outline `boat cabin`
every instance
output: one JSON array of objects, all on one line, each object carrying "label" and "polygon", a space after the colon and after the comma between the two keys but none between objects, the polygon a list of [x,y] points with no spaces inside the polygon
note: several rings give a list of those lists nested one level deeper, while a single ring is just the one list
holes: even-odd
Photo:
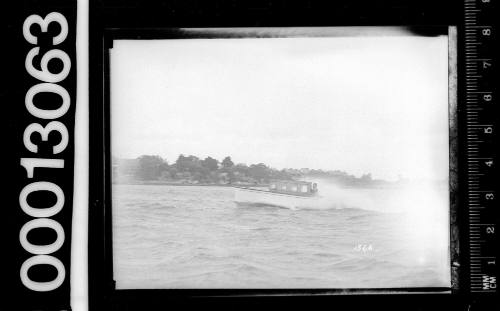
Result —
[{"label": "boat cabin", "polygon": [[302,181],[286,180],[274,180],[276,181],[271,181],[269,187],[269,191],[279,193],[295,195],[307,196],[311,196],[317,194],[317,184],[309,182]]}]

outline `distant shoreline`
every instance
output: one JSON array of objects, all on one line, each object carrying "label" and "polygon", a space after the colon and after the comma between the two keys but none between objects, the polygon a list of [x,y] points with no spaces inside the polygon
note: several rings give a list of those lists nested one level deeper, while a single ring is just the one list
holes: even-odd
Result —
[{"label": "distant shoreline", "polygon": [[[229,184],[207,183],[185,183],[179,182],[157,181],[129,181],[127,182],[112,182],[112,185],[157,185],[178,186],[197,187],[195,186],[206,187],[269,187],[269,184],[242,183],[238,184]],[[339,185],[338,187],[342,189],[397,189],[408,185],[395,184],[391,185],[354,186],[343,186]],[[321,184],[318,184],[319,188],[321,192]]]},{"label": "distant shoreline", "polygon": [[202,186],[207,187],[205,186],[227,187],[267,187],[270,185],[268,184],[242,183],[240,184],[229,184],[207,183],[183,183],[177,182],[157,181],[132,181],[128,182],[112,182],[113,185],[158,185],[181,186]]}]

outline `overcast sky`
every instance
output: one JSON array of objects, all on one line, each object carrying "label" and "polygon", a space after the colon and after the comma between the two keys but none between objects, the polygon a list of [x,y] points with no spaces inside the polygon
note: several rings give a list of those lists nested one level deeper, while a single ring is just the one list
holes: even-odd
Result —
[{"label": "overcast sky", "polygon": [[448,179],[448,55],[447,36],[419,37],[403,33],[395,35],[374,35],[372,28],[370,35],[290,38],[141,40],[116,40],[111,54],[112,155],[123,158],[134,158],[143,154],[157,154],[173,164],[179,154],[214,157],[220,160],[229,155],[237,163],[253,164],[261,162],[275,168],[313,168],[327,170],[343,170],[357,176],[370,172],[374,178],[393,180],[400,176],[413,179]]}]

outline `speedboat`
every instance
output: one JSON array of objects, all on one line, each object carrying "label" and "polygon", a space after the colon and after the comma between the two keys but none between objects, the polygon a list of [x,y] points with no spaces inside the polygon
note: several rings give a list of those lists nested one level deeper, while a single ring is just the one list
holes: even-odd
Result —
[{"label": "speedboat", "polygon": [[248,187],[235,186],[235,196],[234,200],[237,204],[244,205],[273,206],[292,209],[303,208],[313,208],[318,206],[320,198],[318,191],[317,184],[305,181],[285,180],[275,180],[270,183],[268,188]]}]

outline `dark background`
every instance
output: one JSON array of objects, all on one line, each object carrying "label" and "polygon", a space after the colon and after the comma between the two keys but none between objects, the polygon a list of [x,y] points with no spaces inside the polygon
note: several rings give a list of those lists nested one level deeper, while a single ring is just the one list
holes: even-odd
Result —
[{"label": "dark background", "polygon": [[[70,299],[70,260],[73,188],[74,136],[74,118],[76,95],[76,0],[50,0],[44,1],[24,0],[6,2],[2,9],[1,28],[2,70],[3,82],[0,91],[0,99],[2,110],[2,152],[4,156],[2,163],[2,231],[7,247],[2,250],[2,279],[4,286],[0,309],[9,310],[69,309]],[[70,96],[70,108],[63,116],[54,120],[61,122],[67,127],[69,135],[69,143],[64,151],[52,156],[52,147],[60,142],[60,135],[55,132],[51,133],[47,142],[43,142],[38,134],[32,134],[32,142],[38,145],[38,153],[32,153],[25,148],[23,142],[23,132],[30,123],[38,123],[44,126],[52,120],[40,119],[31,115],[25,107],[25,96],[29,88],[41,82],[28,74],[25,68],[25,59],[28,52],[35,46],[27,42],[23,36],[23,23],[28,16],[35,14],[44,17],[51,12],[58,12],[65,16],[68,23],[68,37],[60,44],[52,47],[52,37],[58,33],[60,29],[56,22],[49,25],[48,33],[41,33],[40,28],[34,24],[31,28],[32,35],[38,36],[39,55],[34,59],[34,66],[39,69],[40,58],[50,49],[57,48],[67,53],[71,61],[71,69],[69,75],[57,84],[65,88]],[[54,183],[63,189],[65,197],[65,203],[61,212],[49,218],[61,223],[65,233],[65,241],[62,247],[52,255],[60,260],[65,266],[66,275],[64,283],[55,290],[47,292],[36,292],[26,288],[21,282],[19,273],[21,264],[32,255],[23,249],[19,241],[19,233],[22,226],[34,218],[24,213],[19,204],[19,194],[26,185],[38,181],[46,181]],[[19,164],[22,157],[31,158],[64,159],[64,169],[34,168],[34,178],[27,178],[26,170]],[[56,235],[51,229],[34,229],[28,235],[28,240],[34,244],[45,245],[55,241]],[[57,271],[46,264],[30,268],[28,275],[35,281],[49,281],[54,279]],[[55,203],[55,196],[45,191],[34,193],[28,197],[28,203],[37,208],[49,207]],[[60,96],[47,93],[42,93],[34,98],[37,107],[44,109],[56,109],[61,101]],[[62,66],[61,61],[51,61],[48,68],[53,72],[58,72]]]}]

